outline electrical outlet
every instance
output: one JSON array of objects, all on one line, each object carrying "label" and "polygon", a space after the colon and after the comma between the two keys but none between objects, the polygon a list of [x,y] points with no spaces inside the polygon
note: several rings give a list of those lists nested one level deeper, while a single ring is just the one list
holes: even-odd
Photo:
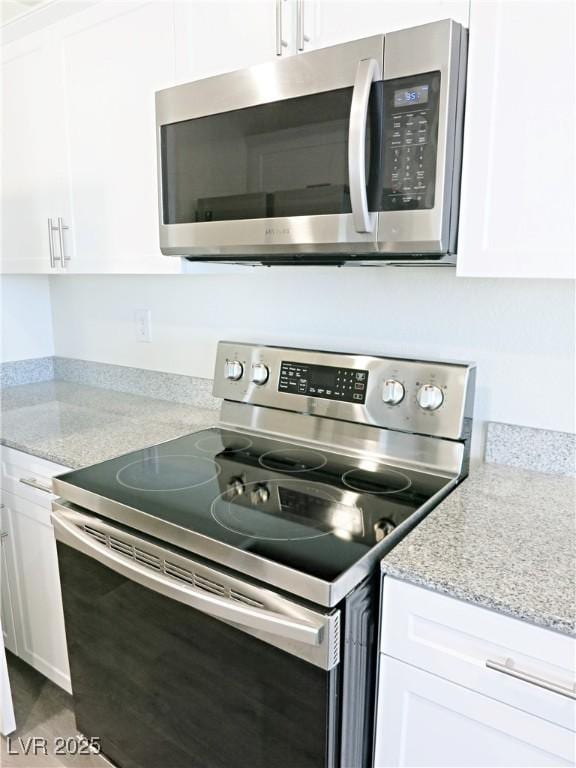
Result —
[{"label": "electrical outlet", "polygon": [[151,309],[139,309],[135,311],[134,317],[135,321],[136,341],[142,343],[151,343]]}]

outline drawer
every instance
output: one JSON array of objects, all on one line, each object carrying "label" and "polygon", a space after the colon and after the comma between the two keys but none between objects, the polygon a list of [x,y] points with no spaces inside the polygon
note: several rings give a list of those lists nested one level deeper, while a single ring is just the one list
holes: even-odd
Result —
[{"label": "drawer", "polygon": [[32,502],[49,510],[51,501],[55,497],[51,490],[51,478],[70,469],[59,465],[4,446],[0,450],[1,459],[0,474],[0,488],[9,493]]},{"label": "drawer", "polygon": [[441,766],[447,768],[555,768],[575,766],[576,740],[571,731],[402,662],[380,655],[380,662],[376,720],[374,768],[412,768],[416,766]]},{"label": "drawer", "polygon": [[[380,651],[385,654],[571,730],[576,730],[576,701],[558,691],[574,690],[576,674],[576,639],[416,586],[384,576]],[[555,690],[542,688],[549,683]]]}]

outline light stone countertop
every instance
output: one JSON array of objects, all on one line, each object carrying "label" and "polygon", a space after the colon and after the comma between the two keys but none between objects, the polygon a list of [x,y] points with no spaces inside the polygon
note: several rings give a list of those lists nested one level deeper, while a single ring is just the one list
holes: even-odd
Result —
[{"label": "light stone countertop", "polygon": [[398,545],[382,560],[382,569],[385,574],[576,637],[576,478],[568,477],[492,464],[485,464],[471,469],[469,477],[439,505]]},{"label": "light stone countertop", "polygon": [[[384,573],[576,637],[576,479],[497,464],[486,464],[472,468],[470,476],[381,561]],[[218,421],[218,410],[73,382],[53,380],[5,387],[1,391],[0,443],[68,467],[78,468],[209,427]],[[216,403],[203,392],[205,382],[199,380],[199,403]]]},{"label": "light stone countertop", "polygon": [[169,440],[210,426],[218,422],[218,411],[185,404],[75,383],[55,380],[3,388],[1,394],[0,442],[7,446],[71,468],[80,468],[135,450]]}]

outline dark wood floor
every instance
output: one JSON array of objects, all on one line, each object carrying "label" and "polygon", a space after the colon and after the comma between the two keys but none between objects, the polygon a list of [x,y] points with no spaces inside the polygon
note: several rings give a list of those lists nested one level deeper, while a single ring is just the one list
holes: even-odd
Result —
[{"label": "dark wood floor", "polygon": [[[76,736],[72,697],[14,655],[7,653],[9,674],[14,705],[17,730],[7,738],[1,737],[0,754],[0,765],[4,768],[110,768],[110,764],[101,757],[90,755],[81,756],[69,754],[55,755],[55,741],[56,737],[71,738]],[[27,755],[25,751],[27,746],[31,747]]]}]

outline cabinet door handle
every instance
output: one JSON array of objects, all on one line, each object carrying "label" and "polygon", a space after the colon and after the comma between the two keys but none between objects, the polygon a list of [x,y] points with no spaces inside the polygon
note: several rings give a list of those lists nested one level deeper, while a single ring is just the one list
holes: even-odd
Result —
[{"label": "cabinet door handle", "polygon": [[19,482],[35,489],[52,495],[53,493],[52,487],[44,484],[34,478],[20,478]]},{"label": "cabinet door handle", "polygon": [[304,0],[297,0],[297,50],[301,52],[304,51],[306,42],[310,42],[310,38],[305,34],[304,17]]},{"label": "cabinet door handle", "polygon": [[50,266],[55,269],[57,260],[55,253],[53,232],[58,230],[58,228],[53,222],[52,218],[48,218],[48,236],[49,244]]},{"label": "cabinet door handle", "polygon": [[67,257],[65,251],[63,231],[70,228],[64,224],[62,217],[58,217],[58,225],[57,227],[59,235],[60,252],[61,256],[60,257],[61,264],[63,267],[66,261],[70,261],[70,257]]},{"label": "cabinet door handle", "polygon": [[282,5],[285,0],[276,0],[276,56],[282,56],[282,47],[288,47],[288,42],[284,40],[282,32],[283,22],[283,14]]},{"label": "cabinet door handle", "polygon": [[7,531],[0,531],[0,541],[1,541],[7,538],[9,534]]},{"label": "cabinet door handle", "polygon": [[485,663],[487,668],[507,675],[536,686],[567,697],[576,700],[576,684],[571,687],[558,684],[524,671],[515,668],[513,660],[509,658],[503,663],[488,659]]}]

